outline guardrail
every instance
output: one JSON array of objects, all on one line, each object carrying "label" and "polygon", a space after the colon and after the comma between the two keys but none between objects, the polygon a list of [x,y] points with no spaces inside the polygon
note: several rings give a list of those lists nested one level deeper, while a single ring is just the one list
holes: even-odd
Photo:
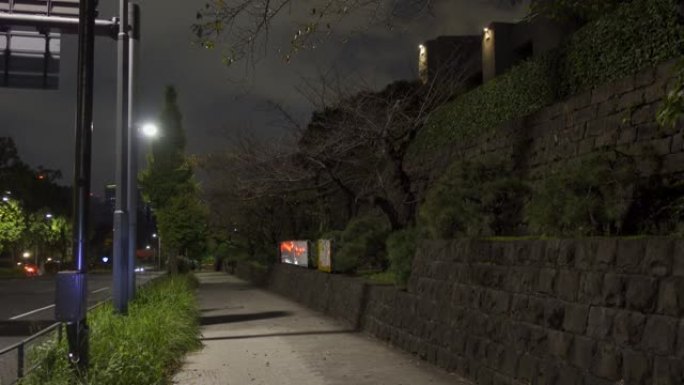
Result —
[{"label": "guardrail", "polygon": [[[21,379],[35,369],[40,366],[39,362],[33,363],[29,361],[30,357],[29,353],[32,347],[40,345],[47,342],[52,338],[59,342],[63,337],[63,323],[55,322],[55,323],[24,339],[12,345],[0,350],[0,385],[13,385],[18,384]],[[111,300],[111,296],[87,308],[89,312],[103,305]],[[140,285],[144,286],[163,276],[159,275]]]},{"label": "guardrail", "polygon": [[[31,347],[40,345],[47,342],[52,338],[59,342],[63,337],[63,323],[55,322],[55,323],[20,341],[1,350],[0,351],[0,385],[12,385],[16,384],[26,375],[41,365],[39,362],[35,363],[29,362],[28,353]],[[105,299],[88,308],[89,312],[110,301],[110,297]]]}]

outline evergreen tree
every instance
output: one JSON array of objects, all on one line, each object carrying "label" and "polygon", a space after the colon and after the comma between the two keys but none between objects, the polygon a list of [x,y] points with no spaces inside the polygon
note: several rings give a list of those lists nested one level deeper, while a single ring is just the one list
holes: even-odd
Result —
[{"label": "evergreen tree", "polygon": [[185,154],[186,139],[182,124],[182,116],[178,103],[177,93],[174,87],[168,86],[165,92],[165,104],[159,120],[162,128],[162,135],[154,145],[148,160],[148,167],[140,174],[140,182],[145,200],[151,203],[158,225],[160,235],[166,247],[170,271],[174,273],[178,271],[178,254],[199,258],[204,249],[206,237],[206,209],[199,196],[199,188],[193,177],[193,170]]}]

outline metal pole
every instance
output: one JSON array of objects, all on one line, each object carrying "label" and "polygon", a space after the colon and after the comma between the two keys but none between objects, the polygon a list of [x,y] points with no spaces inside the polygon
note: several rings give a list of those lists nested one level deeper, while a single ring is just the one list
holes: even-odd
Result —
[{"label": "metal pole", "polygon": [[129,231],[128,264],[129,268],[128,275],[128,299],[131,300],[135,297],[136,281],[135,272],[137,244],[138,183],[137,179],[138,169],[138,131],[136,102],[137,102],[138,48],[139,34],[139,8],[138,4],[130,4],[128,10],[128,16],[130,25],[129,56],[129,66],[128,91],[129,89],[128,110],[129,123],[128,132],[128,164],[129,168],[128,177],[128,197]]},{"label": "metal pole", "polygon": [[119,17],[119,32],[117,36],[118,44],[117,114],[116,151],[116,200],[114,218],[113,295],[113,301],[116,313],[126,314],[128,306],[128,285],[129,269],[128,246],[128,225],[129,221],[127,209],[128,205],[128,138],[129,120],[128,101],[129,93],[128,88],[129,76],[128,65],[129,47],[128,24],[128,0],[120,0]]},{"label": "metal pole", "polygon": [[[81,0],[79,7],[79,21],[77,75],[77,108],[75,142],[75,157],[73,213],[73,249],[77,274],[81,276],[84,283],[87,272],[87,243],[88,237],[92,148],[94,53],[95,24],[97,0]],[[88,367],[88,329],[85,314],[82,319],[67,324],[67,333],[69,337],[69,353],[71,361],[77,364],[82,371]],[[76,293],[81,298],[73,298],[84,308],[87,304],[87,291],[84,287]]]}]

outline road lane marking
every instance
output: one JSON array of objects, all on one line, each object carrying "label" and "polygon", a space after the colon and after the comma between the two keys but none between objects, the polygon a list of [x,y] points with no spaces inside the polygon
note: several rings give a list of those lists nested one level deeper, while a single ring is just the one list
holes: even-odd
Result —
[{"label": "road lane marking", "polygon": [[[51,308],[55,307],[55,303],[51,305],[47,306],[27,312],[13,317],[9,318],[9,320],[15,320],[43,311],[47,310]],[[104,287],[102,288],[101,288],[91,292],[93,294],[104,291],[109,289],[109,287]]]},{"label": "road lane marking", "polygon": [[10,318],[9,320],[15,320],[34,314],[42,311],[47,310],[54,307],[55,305],[53,304],[48,306],[30,311],[26,313],[21,314]]},{"label": "road lane marking", "polygon": [[103,288],[93,291],[90,293],[95,294],[109,289],[109,287],[103,287]]}]

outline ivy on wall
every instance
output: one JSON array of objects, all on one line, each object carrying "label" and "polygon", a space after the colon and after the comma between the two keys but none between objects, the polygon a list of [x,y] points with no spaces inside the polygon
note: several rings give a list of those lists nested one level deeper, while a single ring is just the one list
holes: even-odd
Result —
[{"label": "ivy on wall", "polygon": [[545,56],[532,59],[513,68],[508,72],[446,104],[436,111],[417,138],[412,149],[413,154],[428,152],[442,146],[470,139],[489,130],[495,129],[506,122],[526,116],[561,99],[609,81],[621,78],[681,55],[684,44],[684,26],[679,23],[675,0],[634,0],[619,7],[613,12],[591,22],[572,35],[565,44]]}]

